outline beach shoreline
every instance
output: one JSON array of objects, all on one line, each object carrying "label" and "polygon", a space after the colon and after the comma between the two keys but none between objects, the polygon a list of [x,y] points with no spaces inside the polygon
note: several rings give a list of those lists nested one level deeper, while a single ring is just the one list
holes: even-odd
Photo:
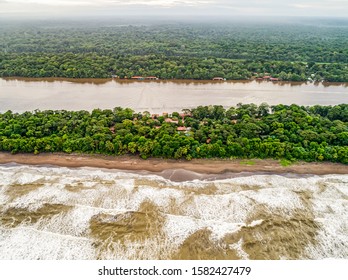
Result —
[{"label": "beach shoreline", "polygon": [[134,172],[142,172],[161,173],[169,177],[173,176],[173,172],[168,175],[168,170],[179,170],[183,171],[175,176],[178,181],[188,180],[196,178],[191,174],[212,175],[222,175],[228,173],[241,173],[245,172],[252,173],[258,173],[281,174],[289,173],[301,175],[318,175],[341,174],[348,174],[348,165],[326,162],[314,162],[310,163],[304,162],[296,162],[288,166],[282,166],[278,160],[268,159],[254,159],[250,160],[238,159],[194,159],[190,161],[184,160],[164,159],[152,158],[144,160],[136,156],[114,156],[100,155],[78,154],[50,153],[42,153],[37,155],[20,153],[14,154],[4,152],[0,152],[0,164],[9,164],[13,163],[38,166],[43,165],[49,165],[72,168],[88,167],[106,169],[111,169]]}]

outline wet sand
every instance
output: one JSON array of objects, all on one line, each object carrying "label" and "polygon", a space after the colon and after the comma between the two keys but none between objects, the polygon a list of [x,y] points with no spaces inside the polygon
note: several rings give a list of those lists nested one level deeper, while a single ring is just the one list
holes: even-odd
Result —
[{"label": "wet sand", "polygon": [[158,174],[174,181],[185,181],[197,179],[223,179],[228,174],[230,175],[244,172],[274,174],[308,174],[317,175],[340,174],[348,174],[348,165],[327,162],[321,163],[313,162],[315,163],[297,162],[288,166],[282,166],[279,161],[270,159],[264,160],[257,159],[253,160],[247,160],[195,159],[191,161],[181,160],[153,159],[143,160],[135,156],[116,156],[93,155],[69,154],[58,153],[52,154],[41,154],[37,155],[29,154],[20,154],[0,153],[0,164],[7,164],[12,163],[32,165],[53,165],[63,167],[88,167],[114,169],[144,173],[149,172]]}]

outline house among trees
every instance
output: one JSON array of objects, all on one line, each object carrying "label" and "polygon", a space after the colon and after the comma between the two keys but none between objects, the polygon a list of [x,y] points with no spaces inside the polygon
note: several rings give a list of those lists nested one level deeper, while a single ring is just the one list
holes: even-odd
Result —
[{"label": "house among trees", "polygon": [[262,77],[263,80],[272,81],[279,81],[279,78],[275,78],[271,76],[267,75]]},{"label": "house among trees", "polygon": [[144,80],[144,77],[140,76],[132,76],[131,79],[142,80]]},{"label": "house among trees", "polygon": [[178,133],[182,132],[185,133],[186,136],[190,136],[191,127],[180,126],[178,127],[177,128]]},{"label": "house among trees", "polygon": [[222,81],[227,80],[221,77],[214,77],[213,80],[216,81]]},{"label": "house among trees", "polygon": [[141,76],[132,76],[131,79],[140,80],[158,80],[159,78],[155,76],[149,76],[145,77]]},{"label": "house among trees", "polygon": [[178,124],[178,120],[174,120],[170,118],[166,118],[165,121],[165,122],[170,123],[174,123]]},{"label": "house among trees", "polygon": [[186,117],[190,117],[193,115],[189,113],[180,113],[179,116],[183,119]]},{"label": "house among trees", "polygon": [[155,76],[149,76],[144,78],[147,80],[158,80],[159,78]]}]

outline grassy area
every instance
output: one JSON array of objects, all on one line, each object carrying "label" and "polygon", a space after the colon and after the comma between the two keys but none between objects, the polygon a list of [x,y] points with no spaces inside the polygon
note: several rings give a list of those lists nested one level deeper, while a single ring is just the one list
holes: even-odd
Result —
[{"label": "grassy area", "polygon": [[285,167],[289,166],[293,164],[293,162],[285,159],[281,159],[280,162],[281,166]]},{"label": "grassy area", "polygon": [[249,160],[247,161],[241,161],[240,164],[245,165],[251,165],[251,166],[256,164],[256,162]]}]

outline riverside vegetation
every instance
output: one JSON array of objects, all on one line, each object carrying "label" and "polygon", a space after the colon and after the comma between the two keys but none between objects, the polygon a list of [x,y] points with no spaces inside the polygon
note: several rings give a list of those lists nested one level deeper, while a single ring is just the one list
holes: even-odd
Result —
[{"label": "riverside vegetation", "polygon": [[95,109],[91,112],[83,111],[50,110],[19,113],[7,112],[0,114],[0,150],[15,153],[22,152],[29,153],[52,152],[105,154],[110,155],[136,154],[145,159],[149,157],[185,159],[200,158],[270,158],[293,160],[338,162],[348,164],[348,104],[332,106],[317,106],[308,107],[293,105],[282,105],[270,106],[264,103],[259,106],[252,104],[242,104],[226,109],[222,106],[200,106],[190,110],[185,108],[182,113],[174,112],[170,115],[152,115],[148,112],[137,113],[130,109],[117,107],[112,110]]},{"label": "riverside vegetation", "polygon": [[33,23],[22,25],[7,23],[0,25],[0,76],[88,78],[104,78],[115,76],[122,78],[137,76],[155,76],[161,79],[209,79],[220,77],[230,80],[240,80],[256,78],[267,75],[286,81],[308,81],[348,82],[348,49],[347,22],[323,21],[318,22],[294,23],[239,23],[233,22],[222,24],[214,23],[123,25],[115,25],[115,23],[96,24],[75,22],[70,24],[58,23]]}]

